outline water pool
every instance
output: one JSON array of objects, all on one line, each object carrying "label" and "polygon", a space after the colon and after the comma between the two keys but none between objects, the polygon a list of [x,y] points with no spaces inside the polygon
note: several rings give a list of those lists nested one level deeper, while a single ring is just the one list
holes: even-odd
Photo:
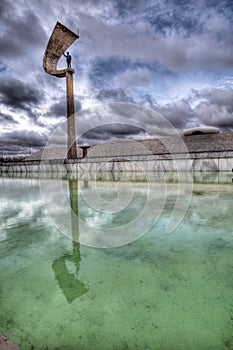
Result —
[{"label": "water pool", "polygon": [[[100,249],[78,244],[78,239],[72,240],[57,229],[61,224],[75,237],[78,229],[76,221],[61,210],[62,204],[56,196],[56,179],[41,180],[48,193],[55,217],[60,221],[57,226],[48,214],[41,196],[41,188],[39,179],[25,178],[0,178],[0,332],[4,334],[23,350],[120,349],[177,349],[210,350],[233,349],[233,262],[232,251],[233,247],[232,184],[219,181],[208,181],[208,175],[206,180],[193,184],[191,202],[182,221],[172,233],[166,233],[166,227],[175,203],[177,186],[173,181],[167,182],[165,201],[159,182],[152,185],[149,190],[154,193],[155,203],[163,202],[162,214],[148,232],[130,243],[116,248]],[[75,212],[79,214],[80,218],[88,223],[91,231],[94,226],[108,230],[116,226],[120,226],[138,216],[146,202],[147,184],[142,180],[137,180],[131,202],[120,212],[105,212],[103,208],[95,210],[82,195],[86,190],[87,198],[96,197],[96,186],[107,203],[113,201],[117,196],[114,178],[95,182],[86,179],[70,180],[63,179],[62,184],[64,193]],[[135,227],[137,231],[143,230],[143,226]]]}]

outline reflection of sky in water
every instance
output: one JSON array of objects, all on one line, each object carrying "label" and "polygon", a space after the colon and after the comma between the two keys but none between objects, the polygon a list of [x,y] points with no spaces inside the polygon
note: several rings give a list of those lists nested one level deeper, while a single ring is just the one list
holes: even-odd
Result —
[{"label": "reflection of sky in water", "polygon": [[[40,197],[39,181],[27,179],[0,179],[1,194],[0,203],[0,317],[1,331],[23,349],[85,349],[146,349],[162,348],[167,349],[222,349],[231,348],[233,344],[232,333],[232,264],[232,185],[195,184],[191,204],[180,226],[172,234],[166,234],[165,229],[176,199],[176,184],[167,184],[167,195],[163,213],[156,225],[142,238],[122,247],[109,249],[95,249],[83,246],[68,239],[59,232],[48,217]],[[81,218],[89,221],[91,225],[112,226],[116,213],[95,211],[92,207],[88,207],[79,193],[78,206]],[[61,221],[68,226],[68,218],[64,220],[66,212],[62,212],[62,203],[54,193],[55,181],[45,180],[47,192]],[[145,204],[145,184],[139,182],[135,188],[134,198],[130,203],[132,210],[140,208]],[[75,182],[70,186],[64,181],[64,186],[67,203],[77,210],[76,203]],[[98,184],[105,199],[112,196],[116,187],[102,181]],[[77,230],[77,219],[69,213],[69,229]],[[159,184],[154,184],[151,188],[156,196],[152,197],[159,201]],[[88,189],[91,193],[93,183],[89,180]],[[124,219],[129,220],[130,207]],[[85,185],[80,181],[79,186]]]},{"label": "reflection of sky in water", "polygon": [[112,223],[113,219],[113,214],[109,213],[93,212],[90,208],[86,208],[88,209],[85,212],[85,219],[89,226],[104,226]]},{"label": "reflection of sky in water", "polygon": [[[69,188],[70,185],[74,186],[74,181],[70,181],[68,186],[67,182],[54,181],[49,183],[41,181],[41,192],[46,205],[46,210],[53,221],[61,232],[67,236],[71,237],[73,221],[75,216],[70,209],[70,198],[78,204],[78,219],[76,216],[78,231],[76,235],[79,242],[88,246],[107,247],[119,246],[131,242],[140,237],[153,226],[155,222],[158,218],[163,207],[164,193],[163,185],[157,187],[157,191],[150,191],[146,182],[140,185],[127,183],[116,183],[107,181],[85,182],[85,187],[80,180],[78,193],[74,193],[70,197]],[[75,195],[78,198],[74,199]]]},{"label": "reflection of sky in water", "polygon": [[28,202],[23,202],[20,204],[18,203],[14,200],[4,201],[0,200],[0,209],[1,217],[0,230],[9,227],[16,225],[21,221],[27,220],[28,219],[32,219],[35,211],[42,207],[42,202],[40,198],[39,200],[31,201],[27,203]]}]

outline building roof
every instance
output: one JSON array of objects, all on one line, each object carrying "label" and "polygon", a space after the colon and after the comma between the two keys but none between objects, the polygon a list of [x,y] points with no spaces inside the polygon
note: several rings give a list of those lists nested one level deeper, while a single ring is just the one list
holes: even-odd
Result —
[{"label": "building roof", "polygon": [[[228,133],[193,135],[186,137],[169,137],[149,139],[136,141],[132,140],[120,141],[111,141],[100,144],[82,147],[88,149],[85,153],[85,158],[121,157],[143,155],[156,155],[189,153],[222,152],[229,152],[233,151],[233,132],[226,132]],[[65,158],[66,152],[66,147],[56,147],[52,148],[48,148],[43,151],[43,149],[24,159],[25,161],[46,159],[44,160],[61,160]],[[84,151],[81,146],[77,148],[78,158],[84,158]]]}]

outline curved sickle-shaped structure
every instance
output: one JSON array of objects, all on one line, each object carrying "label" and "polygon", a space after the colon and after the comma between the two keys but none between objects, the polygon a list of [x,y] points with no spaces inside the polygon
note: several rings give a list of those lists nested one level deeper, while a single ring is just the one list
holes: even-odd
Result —
[{"label": "curved sickle-shaped structure", "polygon": [[53,75],[60,78],[65,77],[68,70],[74,72],[73,68],[69,68],[61,70],[57,70],[57,65],[59,60],[68,47],[70,47],[74,41],[76,41],[79,37],[79,36],[66,27],[62,23],[57,22],[52,33],[48,43],[44,54],[43,63],[43,67],[46,73]]}]

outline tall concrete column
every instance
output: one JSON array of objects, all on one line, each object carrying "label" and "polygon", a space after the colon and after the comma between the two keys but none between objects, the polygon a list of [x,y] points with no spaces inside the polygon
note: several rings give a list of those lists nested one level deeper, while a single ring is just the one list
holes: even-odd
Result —
[{"label": "tall concrete column", "polygon": [[73,82],[73,75],[74,71],[72,68],[68,68],[66,72],[66,87],[67,107],[67,158],[69,159],[73,159],[77,158],[76,133],[75,130],[74,105],[74,101]]},{"label": "tall concrete column", "polygon": [[76,135],[75,130],[74,107],[73,77],[75,70],[69,67],[65,69],[59,70],[57,68],[58,61],[67,49],[73,42],[79,38],[77,34],[73,32],[62,24],[57,22],[53,31],[50,38],[45,51],[43,61],[43,66],[46,73],[53,75],[59,78],[63,78],[66,77],[66,84],[67,106],[67,159],[73,159],[77,158]]}]

